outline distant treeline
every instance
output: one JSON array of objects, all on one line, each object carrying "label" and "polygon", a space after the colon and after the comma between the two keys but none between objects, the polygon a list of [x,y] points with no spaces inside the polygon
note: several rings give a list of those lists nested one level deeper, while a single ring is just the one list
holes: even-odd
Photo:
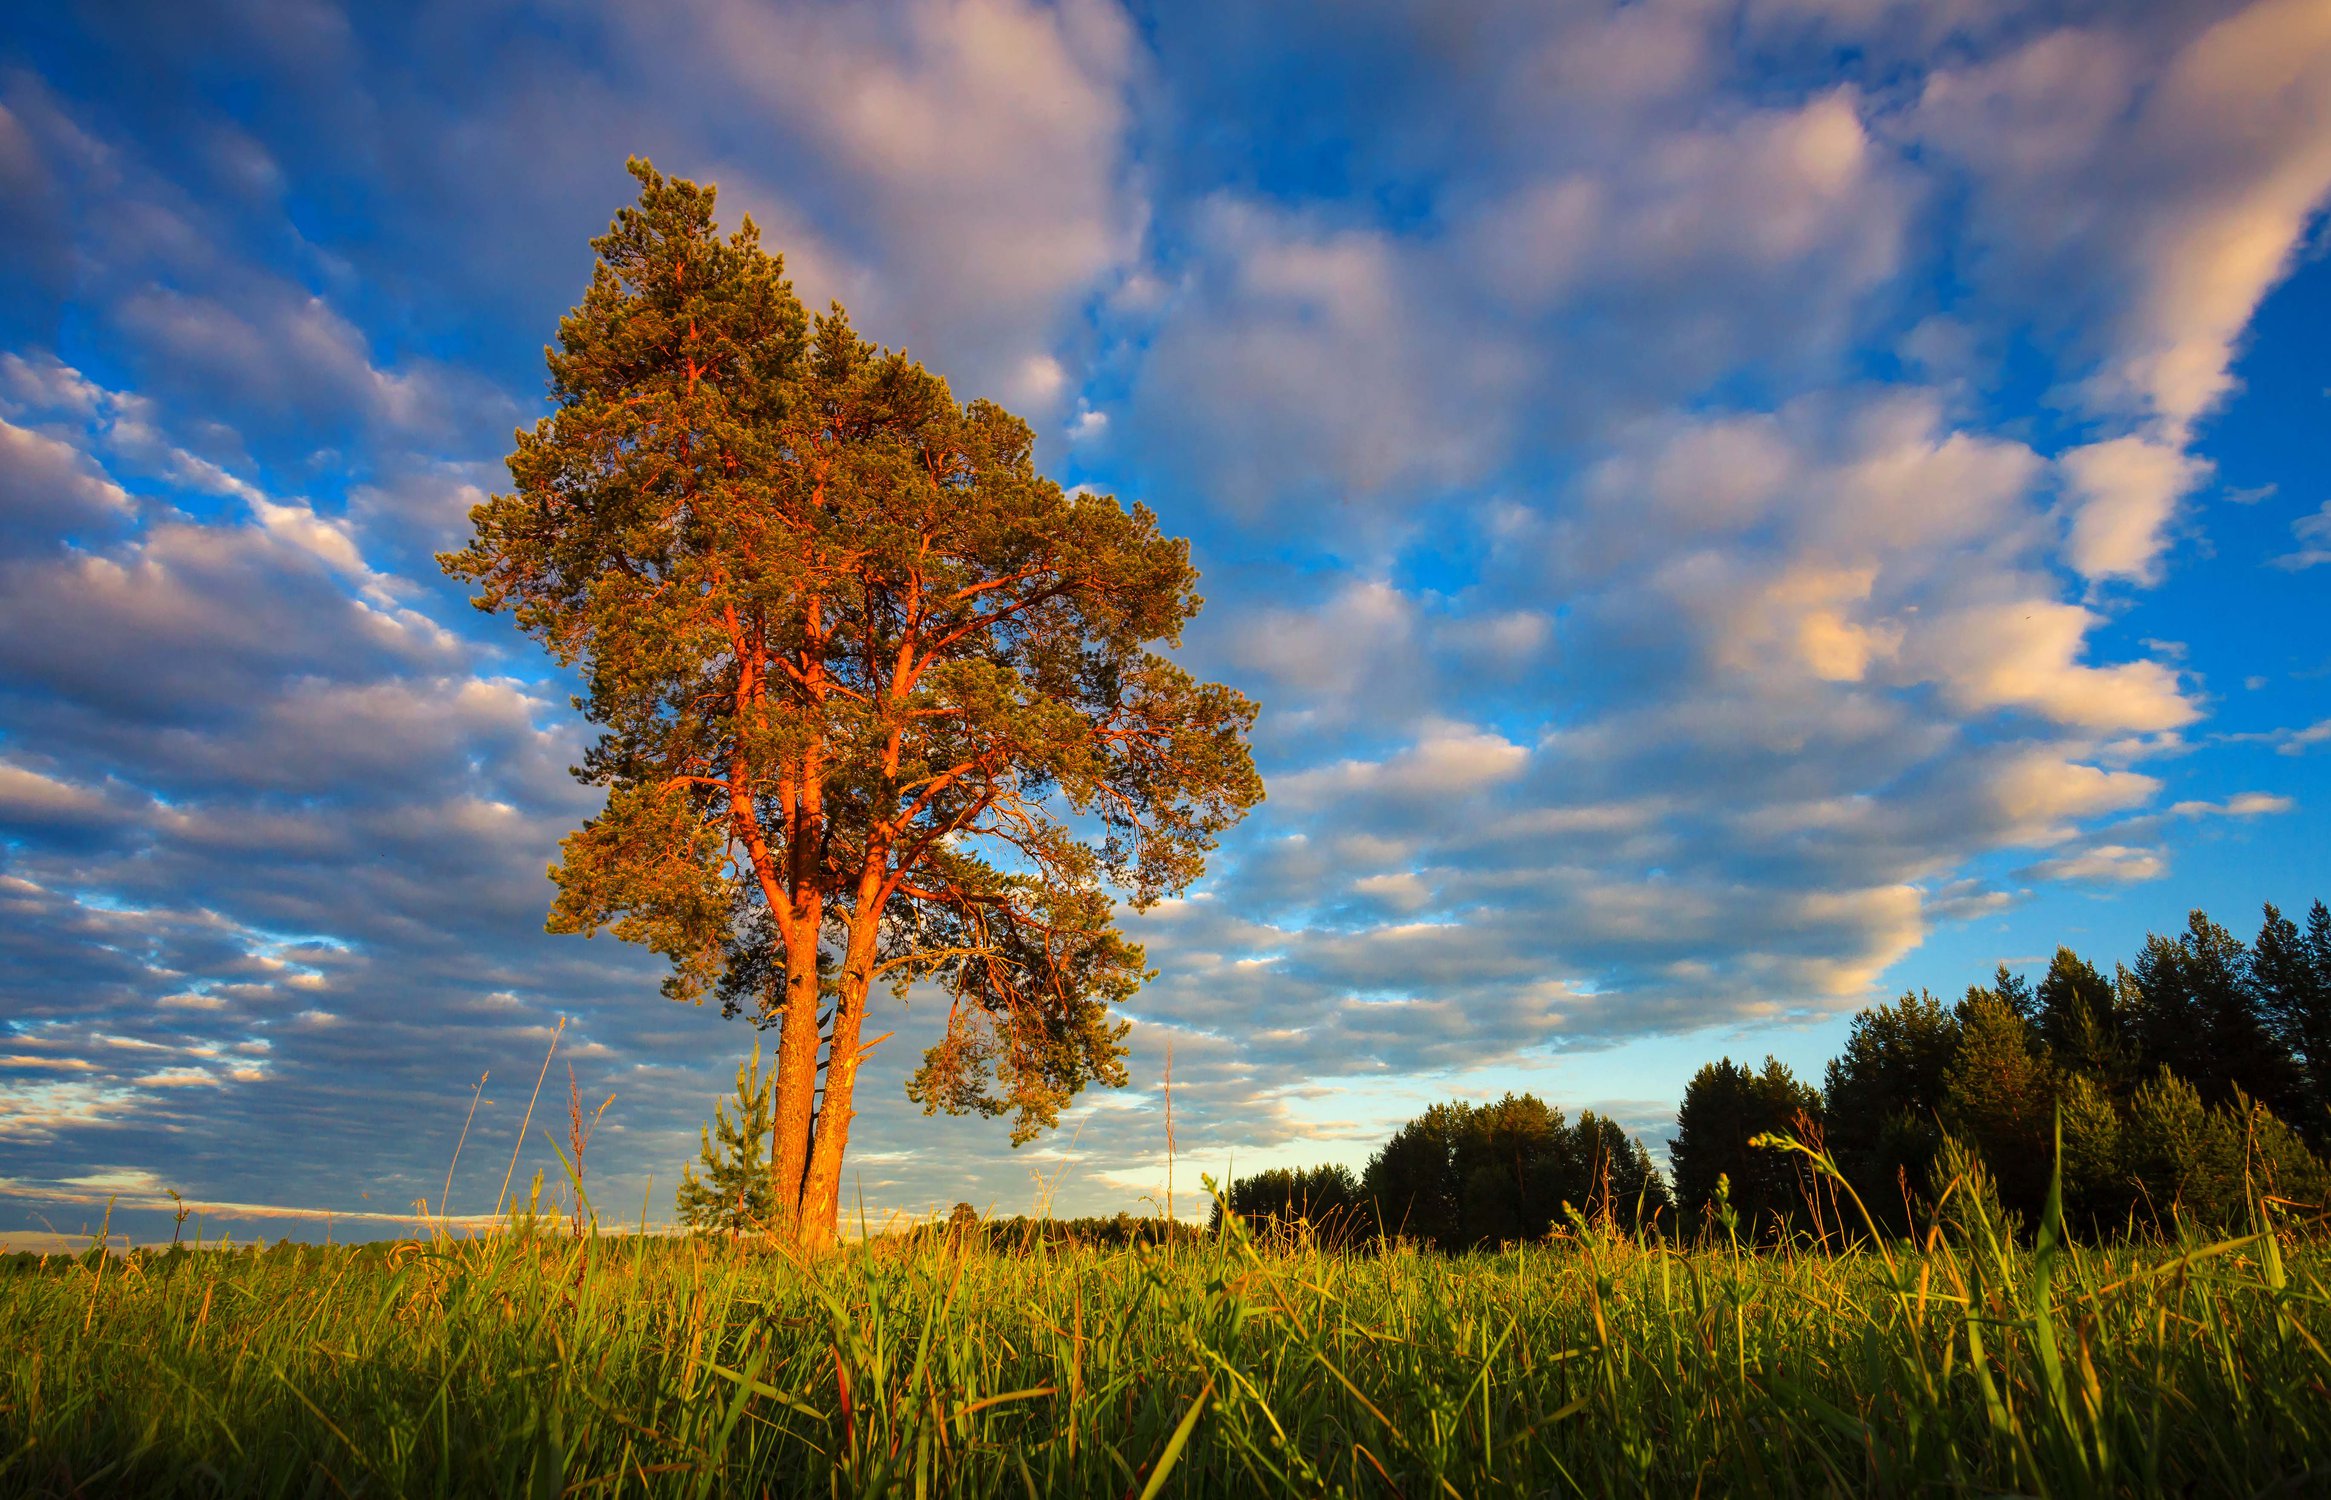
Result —
[{"label": "distant treeline", "polygon": [[[1394,1235],[1450,1250],[1542,1237],[1576,1217],[1601,1218],[1621,1228],[1766,1239],[1785,1233],[1909,1233],[1929,1222],[1946,1192],[1980,1194],[2026,1226],[2037,1224],[2060,1147],[2066,1221],[2086,1236],[2164,1229],[2180,1219],[2206,1229],[2242,1225],[2262,1197],[2318,1212],[2331,1194],[2331,912],[2316,901],[2303,930],[2270,904],[2256,938],[2247,945],[2197,910],[2178,936],[2149,935],[2141,953],[2108,976],[2069,948],[2059,948],[2037,987],[2006,967],[1949,1006],[1924,991],[1861,1012],[1818,1088],[1770,1057],[1757,1069],[1726,1059],[1703,1066],[1685,1089],[1665,1179],[1641,1145],[1591,1110],[1572,1122],[1533,1096],[1435,1106],[1401,1128],[1357,1175],[1342,1166],[1274,1170],[1235,1180],[1224,1197],[1230,1211],[1258,1227],[1301,1225],[1304,1233],[1349,1241]],[[1751,1144],[1779,1133],[1829,1153],[1851,1193],[1822,1178],[1806,1156]]]},{"label": "distant treeline", "polygon": [[912,1245],[936,1240],[997,1253],[1021,1252],[1039,1247],[1076,1247],[1112,1249],[1198,1242],[1204,1234],[1195,1225],[1152,1215],[1119,1214],[1065,1219],[1014,1216],[982,1219],[969,1203],[959,1203],[947,1219],[913,1227],[895,1238]]},{"label": "distant treeline", "polygon": [[1213,1228],[1221,1225],[1223,1206],[1263,1232],[1293,1228],[1328,1243],[1356,1243],[1380,1237],[1396,1237],[1451,1251],[1544,1237],[1576,1216],[1604,1217],[1624,1228],[1655,1224],[1670,1208],[1669,1188],[1646,1149],[1613,1120],[1586,1110],[1573,1122],[1531,1094],[1509,1095],[1491,1104],[1437,1103],[1399,1129],[1357,1176],[1341,1165],[1269,1171],[1237,1179],[1214,1210]]}]

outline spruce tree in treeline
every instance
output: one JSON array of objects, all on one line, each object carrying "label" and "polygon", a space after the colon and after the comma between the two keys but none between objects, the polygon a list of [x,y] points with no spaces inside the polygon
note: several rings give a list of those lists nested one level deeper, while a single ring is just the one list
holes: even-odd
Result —
[{"label": "spruce tree in treeline", "polygon": [[2125,1089],[2131,1082],[2131,1060],[2125,1029],[2125,1008],[2118,1004],[2115,986],[2069,948],[2059,946],[2037,990],[2039,1038],[2060,1065],[2074,1075],[2090,1077],[2112,1088]]},{"label": "spruce tree in treeline", "polygon": [[[749,1061],[739,1064],[734,1099],[717,1105],[713,1126],[703,1133],[699,1163],[685,1169],[677,1193],[677,1211],[682,1225],[704,1232],[738,1234],[763,1232],[774,1226],[773,1199],[767,1144],[771,1135],[771,1080],[762,1074],[760,1047],[756,1041]],[[733,1121],[728,1113],[731,1102],[737,1111]]]},{"label": "spruce tree in treeline", "polygon": [[2196,910],[2181,938],[2149,937],[2132,970],[2136,990],[2135,1027],[2141,1052],[2150,1066],[2168,1066],[2195,1084],[2207,1104],[2223,1104],[2239,1089],[2286,1119],[2304,1117],[2308,1107],[2305,1071],[2293,1049],[2273,1034],[2268,1008],[2241,941]]},{"label": "spruce tree in treeline", "polygon": [[1541,1238],[1575,1212],[1583,1216],[1606,1215],[1625,1229],[1669,1210],[1669,1195],[1645,1148],[1610,1119],[1584,1110],[1574,1122],[1532,1094],[1511,1095],[1464,1111],[1452,1136],[1451,1173],[1457,1186],[1455,1243],[1492,1244]]},{"label": "spruce tree in treeline", "polygon": [[1114,924],[1112,890],[1140,909],[1196,879],[1216,838],[1263,794],[1245,740],[1255,706],[1224,686],[1197,682],[1151,647],[1174,642],[1199,605],[1186,542],[1161,534],[1149,510],[1063,490],[1034,469],[1029,426],[990,402],[958,403],[937,375],[858,336],[839,307],[811,321],[750,222],[724,240],[713,223],[714,191],[633,163],[641,194],[599,240],[593,281],[548,354],[554,412],[516,439],[512,490],[473,509],[474,540],[441,562],[583,676],[582,711],[601,731],[578,775],[606,791],[602,811],[565,840],[550,928],[589,935],[604,926],[669,958],[668,997],[722,1002],[777,1030],[770,1210],[781,1228],[811,1247],[832,1242],[870,991],[928,981],[950,997],[949,1024],[909,1086],[925,1109],[1012,1115],[1015,1143],[1047,1127],[1087,1082],[1124,1083],[1122,1003],[1146,978],[1143,954]]},{"label": "spruce tree in treeline", "polygon": [[2032,1027],[1997,988],[1972,990],[1958,1010],[1958,1044],[1945,1078],[1939,1115],[1941,1126],[1986,1164],[2002,1205],[2036,1223],[2053,1167],[2055,1071],[2038,1047]]},{"label": "spruce tree in treeline", "polygon": [[1462,1102],[1433,1105],[1397,1130],[1369,1161],[1363,1180],[1363,1191],[1372,1204],[1380,1233],[1407,1237],[1421,1243],[1453,1246],[1464,1242],[1463,1185],[1458,1166],[1458,1143],[1469,1124],[1472,1106]]}]

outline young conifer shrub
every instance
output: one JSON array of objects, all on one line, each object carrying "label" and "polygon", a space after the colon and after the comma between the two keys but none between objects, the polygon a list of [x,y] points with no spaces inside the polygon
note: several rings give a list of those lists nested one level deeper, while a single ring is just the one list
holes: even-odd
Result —
[{"label": "young conifer shrub", "polygon": [[700,1162],[684,1169],[676,1204],[682,1224],[703,1233],[760,1233],[772,1223],[773,1196],[767,1147],[771,1134],[771,1080],[763,1076],[758,1040],[749,1059],[738,1068],[733,1121],[727,1104],[717,1102],[713,1127],[701,1134]]}]

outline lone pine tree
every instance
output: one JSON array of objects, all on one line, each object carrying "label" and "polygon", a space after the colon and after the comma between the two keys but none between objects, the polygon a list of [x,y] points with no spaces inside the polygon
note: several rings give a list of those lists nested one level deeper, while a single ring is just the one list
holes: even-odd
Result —
[{"label": "lone pine tree", "polygon": [[1013,1115],[1015,1143],[1047,1127],[1086,1082],[1124,1083],[1123,1024],[1110,1015],[1148,976],[1142,951],[1116,928],[1112,889],[1138,910],[1196,879],[1217,836],[1263,796],[1246,742],[1255,706],[1228,687],[1198,682],[1162,654],[1200,606],[1186,541],[1162,535],[1147,508],[1063,490],[1034,469],[1030,427],[988,401],[959,404],[937,375],[858,336],[840,307],[810,320],[750,221],[724,240],[713,223],[714,190],[632,163],[641,193],[599,240],[593,282],[547,354],[555,411],[516,438],[511,491],[474,508],[471,545],[439,560],[583,677],[582,710],[600,732],[577,775],[607,790],[602,811],[564,841],[550,929],[588,934],[605,927],[670,959],[669,997],[719,1000],[778,1031],[771,1174],[773,1213],[805,1245],[832,1241],[870,989],[931,982],[951,999],[947,1028],[911,1080],[910,1096],[932,1109]]}]

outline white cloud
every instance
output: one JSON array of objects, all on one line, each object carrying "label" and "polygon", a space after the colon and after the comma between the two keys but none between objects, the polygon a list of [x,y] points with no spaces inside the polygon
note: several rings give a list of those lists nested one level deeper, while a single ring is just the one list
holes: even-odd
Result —
[{"label": "white cloud", "polygon": [[1273,605],[1246,610],[1226,648],[1233,662],[1268,679],[1276,690],[1274,699],[1339,706],[1352,702],[1364,686],[1379,687],[1411,655],[1419,628],[1415,601],[1385,580],[1353,579],[1325,599],[1303,608]]},{"label": "white cloud", "polygon": [[[123,471],[148,476],[202,494],[233,496],[249,500],[261,498],[257,489],[225,468],[174,443],[161,430],[162,420],[155,402],[141,395],[104,388],[50,354],[29,358],[9,352],[0,356],[0,382],[19,409],[62,423],[89,440]],[[94,459],[75,449],[78,461],[94,466]],[[125,498],[120,508],[126,513],[135,508]]]},{"label": "white cloud", "polygon": [[1767,579],[1739,605],[1736,615],[1714,643],[1718,663],[1738,673],[1766,670],[1783,660],[1825,682],[1859,682],[1875,661],[1890,660],[1900,651],[1905,628],[1895,621],[1863,619],[1876,576],[1875,567],[1841,568],[1814,563],[1802,565]]},{"label": "white cloud", "polygon": [[2183,727],[2199,717],[2199,707],[2181,692],[2175,671],[2149,660],[2098,666],[2084,662],[2087,634],[2102,621],[2086,607],[2049,599],[2028,597],[1960,608],[1925,620],[1904,655],[1922,679],[1938,682],[1955,703],[1972,712],[2011,708],[2078,729],[2099,733],[2157,733]]},{"label": "white cloud", "polygon": [[1485,473],[1510,428],[1512,394],[1523,374],[1509,345],[1487,329],[1454,326],[1436,316],[1429,290],[1438,272],[1427,251],[1375,230],[1336,227],[1260,202],[1221,196],[1196,211],[1197,260],[1184,277],[1140,363],[1130,421],[1159,457],[1225,509],[1255,520],[1275,510],[1284,524],[1309,525],[1315,504],[1373,506],[1435,491]]},{"label": "white cloud", "polygon": [[2110,770],[2066,759],[2047,751],[2032,751],[1991,770],[1991,797],[2005,818],[2013,844],[2044,844],[2068,838],[2077,821],[2142,805],[2160,789],[2156,779],[2133,771]]},{"label": "white cloud", "polygon": [[1394,910],[1405,912],[1420,910],[1430,903],[1431,891],[1427,882],[1416,872],[1406,871],[1365,876],[1352,882],[1352,889],[1359,894],[1384,903]]},{"label": "white cloud", "polygon": [[128,1095],[123,1088],[99,1082],[71,1080],[51,1082],[18,1082],[0,1093],[0,1140],[45,1145],[67,1130],[102,1130],[118,1118],[118,1109]]},{"label": "white cloud", "polygon": [[30,409],[67,415],[83,421],[96,421],[115,395],[94,384],[75,369],[50,356],[27,357],[15,352],[0,355],[0,398],[12,412]]},{"label": "white cloud", "polygon": [[2059,308],[2094,309],[2104,337],[2090,348],[2099,365],[2090,393],[2103,409],[2157,419],[2163,440],[2181,447],[2195,421],[2226,394],[2233,347],[2265,291],[2286,271],[2307,223],[2331,183],[2331,18],[2315,0],[2259,0],[2194,34],[2171,11],[2130,13],[2112,24],[2043,34],[2005,55],[1930,75],[1913,124],[1919,135],[1971,167],[1997,275],[2022,281],[2010,304],[2059,297]]},{"label": "white cloud", "polygon": [[2290,531],[2298,545],[2294,551],[2269,559],[2273,566],[2289,571],[2303,570],[2331,560],[2331,501],[2326,501],[2317,511],[2292,522]]},{"label": "white cloud", "polygon": [[1752,25],[1775,32],[1809,24],[1865,44],[1874,39],[1886,39],[1890,33],[1923,50],[1946,39],[1976,31],[2014,9],[1998,0],[1751,0],[1745,9]]},{"label": "white cloud", "polygon": [[46,775],[5,759],[0,759],[0,821],[17,822],[64,820],[84,820],[104,813],[108,809],[106,799],[94,790]]},{"label": "white cloud", "polygon": [[1665,418],[1644,423],[1631,434],[1619,453],[1602,461],[1589,476],[1585,493],[1597,506],[1614,510],[1648,507],[1661,523],[1651,538],[1675,539],[1679,528],[1725,535],[1758,525],[1805,480],[1805,469],[1799,449],[1774,415],[1757,413],[1697,418]]},{"label": "white cloud", "polygon": [[320,415],[343,421],[350,416],[388,428],[442,431],[454,421],[453,396],[419,371],[388,371],[375,364],[366,336],[341,312],[319,297],[276,286],[248,296],[243,304],[157,287],[132,294],[114,310],[124,329],[142,343],[176,386],[202,385],[233,392],[267,418],[285,421]]},{"label": "white cloud", "polygon": [[2140,293],[2128,325],[2129,347],[2115,372],[2178,432],[2213,406],[2229,389],[2232,348],[2267,289],[2285,273],[2307,224],[2331,184],[2331,12],[2315,0],[2262,0],[2217,23],[2180,51],[2146,104],[2135,149],[2157,153],[2158,169],[2172,184],[2160,200],[2140,208]]},{"label": "white cloud", "polygon": [[1432,622],[1431,635],[1434,648],[1476,667],[1493,671],[1521,669],[1545,654],[1553,646],[1554,623],[1546,613],[1527,607],[1442,618]]},{"label": "white cloud", "polygon": [[2021,538],[2023,510],[2042,466],[2024,443],[1953,427],[1936,394],[1914,388],[1887,392],[1847,408],[1835,470],[1824,477],[1824,493],[1808,497],[1806,535],[1838,551],[1890,554],[1907,564],[1949,566],[1950,549],[1987,544],[2014,547]]},{"label": "white cloud", "polygon": [[2239,793],[2217,803],[2199,800],[2179,801],[2166,810],[2172,816],[2191,818],[2218,816],[2249,818],[2284,813],[2296,807],[2295,800],[2286,795],[2257,792]]},{"label": "white cloud", "polygon": [[134,1081],[140,1087],[165,1089],[199,1087],[220,1087],[222,1081],[208,1070],[193,1068],[161,1070],[137,1077]]},{"label": "white cloud", "polygon": [[278,504],[261,497],[252,498],[251,509],[261,528],[271,535],[312,554],[345,577],[368,583],[376,578],[362,557],[355,539],[346,525],[318,516],[309,506],[296,502]]},{"label": "white cloud", "polygon": [[1072,443],[1091,442],[1107,433],[1109,423],[1108,413],[1084,407],[1080,405],[1080,409],[1068,425],[1067,436]]},{"label": "white cloud", "polygon": [[2065,555],[2074,569],[2093,582],[2122,578],[2149,585],[2159,580],[2158,562],[2177,503],[2207,474],[2210,466],[2169,443],[2128,435],[2072,449],[2058,457],[2069,493],[2071,520]]},{"label": "white cloud", "polygon": [[2331,741],[2331,719],[2324,719],[2303,727],[2278,729],[2271,731],[2227,734],[2221,737],[2228,743],[2261,743],[2271,745],[2282,755],[2295,757],[2307,753],[2313,746]]},{"label": "white cloud", "polygon": [[2112,844],[2101,844],[2064,856],[2039,862],[2018,873],[2025,879],[2097,885],[2133,884],[2157,879],[2167,872],[2167,862],[2161,850]]}]

